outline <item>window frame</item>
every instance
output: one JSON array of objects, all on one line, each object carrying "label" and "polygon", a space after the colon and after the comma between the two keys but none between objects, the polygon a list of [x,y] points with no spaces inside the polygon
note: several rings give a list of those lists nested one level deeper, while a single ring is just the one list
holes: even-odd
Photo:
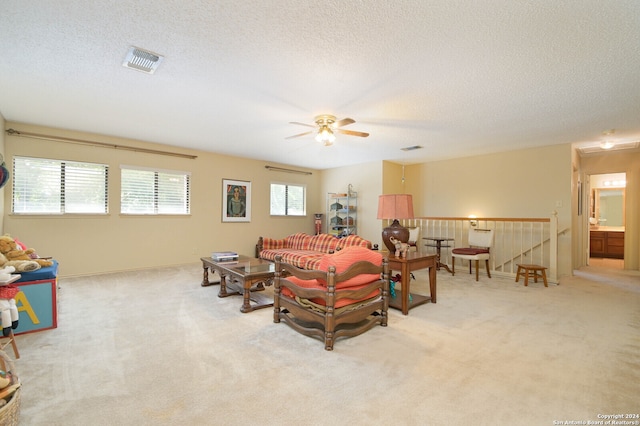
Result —
[{"label": "window frame", "polygon": [[[277,217],[307,217],[307,184],[296,183],[277,181],[271,181],[269,188],[270,188],[269,195],[270,193],[269,204],[270,216]],[[302,189],[302,214],[293,214],[289,213],[289,187],[294,187]],[[274,185],[284,186],[285,190],[284,209],[284,214],[273,213],[273,209]]]},{"label": "window frame", "polygon": [[[187,216],[191,214],[191,172],[187,171],[163,169],[157,168],[127,165],[120,165],[120,214],[130,216]],[[137,212],[132,210],[124,211],[123,208],[130,203],[124,203],[125,180],[125,171],[132,171],[153,173],[153,189],[151,193],[143,194],[141,193],[136,195],[151,197],[152,201],[147,207],[147,210]],[[186,180],[182,183],[185,191],[179,194],[169,192],[165,193],[162,192],[162,178],[171,176]],[[173,197],[171,196],[183,197],[183,202],[182,207],[183,211],[161,211],[172,206],[170,204],[162,204],[162,197]],[[151,210],[148,210],[150,206]]]},{"label": "window frame", "polygon": [[[13,174],[11,194],[11,214],[23,216],[50,216],[89,215],[109,215],[109,168],[107,164],[91,162],[26,156],[13,156],[12,161],[12,170]],[[100,202],[84,204],[97,210],[78,211],[78,198],[73,195],[82,184],[86,185],[80,190],[94,191]],[[31,169],[40,171],[45,179],[40,179],[33,188],[22,184],[23,179],[28,179],[32,176],[22,176],[23,171],[26,175],[29,169],[27,161],[33,161],[38,166]],[[102,173],[102,182],[82,173],[83,168],[93,169],[94,173]],[[27,199],[28,198],[37,198],[48,210],[34,210],[37,201]],[[49,193],[44,189],[42,194],[32,190],[45,186],[49,184]],[[25,204],[24,210],[30,211],[16,211],[16,204]],[[52,167],[59,167],[58,177]],[[57,211],[53,211],[49,208],[57,205]],[[25,198],[24,202],[16,201],[21,198]],[[90,184],[96,185],[93,189]]]}]

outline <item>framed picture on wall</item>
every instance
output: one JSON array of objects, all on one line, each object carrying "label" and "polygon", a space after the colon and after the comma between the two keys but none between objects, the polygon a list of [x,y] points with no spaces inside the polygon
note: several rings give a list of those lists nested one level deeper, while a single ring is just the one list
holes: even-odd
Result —
[{"label": "framed picture on wall", "polygon": [[582,182],[578,181],[577,187],[577,191],[578,215],[580,216],[582,215],[583,207],[583,193]]},{"label": "framed picture on wall", "polygon": [[222,191],[223,195],[222,206],[222,222],[251,222],[251,182],[227,179],[223,179]]}]

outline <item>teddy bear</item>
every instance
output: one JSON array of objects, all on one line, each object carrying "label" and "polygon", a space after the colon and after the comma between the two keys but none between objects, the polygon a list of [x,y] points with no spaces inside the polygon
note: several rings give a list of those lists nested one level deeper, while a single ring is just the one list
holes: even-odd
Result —
[{"label": "teddy bear", "polygon": [[25,250],[20,250],[15,240],[8,235],[0,236],[0,252],[6,257],[8,261],[23,260],[35,261],[42,267],[50,266],[54,263],[50,260],[31,257],[35,254],[35,249],[29,248]]},{"label": "teddy bear", "polygon": [[11,279],[11,273],[16,272],[31,272],[41,268],[40,264],[34,260],[13,260],[9,261],[4,254],[0,253],[0,283],[0,319],[2,326],[2,333],[5,337],[10,335],[12,329],[18,328],[19,313],[16,306],[15,297],[20,291],[19,287],[5,283]]},{"label": "teddy bear", "polygon": [[14,266],[6,266],[2,269],[0,269],[0,319],[2,326],[2,332],[5,337],[9,336],[12,329],[16,329],[19,324],[19,314],[14,297],[20,292],[19,288],[7,282],[11,279],[11,274],[16,271]]},{"label": "teddy bear", "polygon": [[0,268],[10,267],[14,267],[16,272],[20,273],[27,272],[32,272],[41,268],[40,264],[33,259],[27,260],[14,260],[10,261],[0,252]]},{"label": "teddy bear", "polygon": [[395,246],[395,256],[399,258],[404,257],[406,258],[406,255],[409,248],[409,244],[401,242],[401,241],[392,236],[388,239]]}]

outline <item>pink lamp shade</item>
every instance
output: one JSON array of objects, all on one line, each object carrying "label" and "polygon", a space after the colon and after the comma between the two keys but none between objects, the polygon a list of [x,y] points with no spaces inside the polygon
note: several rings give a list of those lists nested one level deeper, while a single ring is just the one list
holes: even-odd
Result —
[{"label": "pink lamp shade", "polygon": [[409,236],[409,230],[398,223],[398,219],[410,219],[414,217],[412,195],[408,194],[386,194],[379,196],[378,210],[377,219],[393,220],[392,224],[383,230],[382,237],[384,244],[391,253],[395,252],[395,246],[390,240],[391,236],[404,243],[408,242]]},{"label": "pink lamp shade", "polygon": [[378,211],[377,218],[390,220],[395,219],[410,219],[414,217],[412,195],[408,194],[386,194],[379,196]]}]

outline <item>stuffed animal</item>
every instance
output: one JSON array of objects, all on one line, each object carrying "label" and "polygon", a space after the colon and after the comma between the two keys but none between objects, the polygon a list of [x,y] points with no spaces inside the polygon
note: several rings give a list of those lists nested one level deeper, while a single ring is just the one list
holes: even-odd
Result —
[{"label": "stuffed animal", "polygon": [[395,247],[395,256],[399,258],[406,257],[407,252],[409,248],[409,244],[401,242],[401,241],[392,236],[389,239]]},{"label": "stuffed animal", "polygon": [[0,236],[0,252],[6,257],[8,261],[21,260],[28,260],[37,262],[42,267],[50,266],[54,263],[50,260],[31,257],[35,253],[35,249],[31,248],[24,250],[19,249],[15,240],[7,234],[3,236]]},{"label": "stuffed animal", "polygon": [[25,272],[31,272],[37,270],[41,268],[40,264],[33,260],[14,260],[10,261],[0,252],[0,268],[10,267],[14,267],[16,272],[20,273]]},{"label": "stuffed animal", "polygon": [[0,282],[9,281],[12,277],[12,273],[15,272],[15,267],[11,266],[7,266],[0,269]]},{"label": "stuffed animal", "polygon": [[16,329],[19,324],[19,313],[16,306],[15,297],[20,291],[19,287],[6,283],[11,277],[11,273],[15,272],[15,268],[12,266],[7,266],[0,270],[0,319],[2,326],[3,337],[4,335],[6,337],[10,335],[12,329]]}]

